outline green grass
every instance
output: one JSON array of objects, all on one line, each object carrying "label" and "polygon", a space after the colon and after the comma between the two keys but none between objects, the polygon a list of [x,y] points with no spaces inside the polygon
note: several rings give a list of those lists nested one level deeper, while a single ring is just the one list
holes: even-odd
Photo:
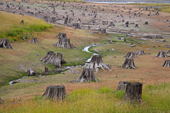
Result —
[{"label": "green grass", "polygon": [[[97,90],[90,89],[86,89],[76,90],[67,95],[67,96],[62,102],[61,104],[61,101],[54,101],[47,99],[41,98],[41,96],[40,95],[36,95],[33,100],[24,101],[23,102],[21,98],[18,105],[14,105],[9,103],[5,104],[2,108],[2,112],[7,113],[31,113],[38,113],[42,112],[55,113],[103,113],[159,113],[166,112],[166,113],[170,112],[170,85],[167,83],[161,83],[163,84],[158,84],[154,86],[150,85],[143,89],[143,95],[142,93],[143,102],[139,104],[135,104],[125,103],[121,105],[117,104],[122,101],[121,100],[124,94],[124,92],[113,92],[113,90],[107,87],[103,88],[103,87]],[[149,87],[151,86],[152,88]]]},{"label": "green grass", "polygon": [[[6,38],[10,39],[11,43],[13,41],[21,40],[21,37],[26,35],[29,34],[33,34],[35,32],[40,32],[48,29],[49,28],[53,28],[52,25],[49,24],[44,21],[44,20],[33,17],[25,16],[14,14],[3,12],[0,11],[0,25],[1,23],[0,30],[0,38]],[[24,20],[24,25],[22,25],[20,24],[21,20]]]}]

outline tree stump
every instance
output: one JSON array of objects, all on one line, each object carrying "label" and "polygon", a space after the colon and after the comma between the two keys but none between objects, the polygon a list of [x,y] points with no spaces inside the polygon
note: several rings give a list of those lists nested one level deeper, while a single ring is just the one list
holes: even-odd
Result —
[{"label": "tree stump", "polygon": [[170,53],[170,49],[167,53],[168,55]]},{"label": "tree stump", "polygon": [[67,25],[68,19],[68,15],[67,15],[64,21],[64,25]]},{"label": "tree stump", "polygon": [[24,20],[21,20],[20,24],[23,25],[24,25]]},{"label": "tree stump", "polygon": [[29,68],[31,69],[27,70],[28,75],[26,76],[32,76],[36,74],[33,69]]},{"label": "tree stump", "polygon": [[64,85],[60,85],[54,86],[55,85],[51,85],[47,87],[45,93],[41,96],[51,99],[56,100],[61,99],[61,100],[65,98],[66,97],[66,93],[65,86]]},{"label": "tree stump", "polygon": [[137,25],[136,23],[135,28],[139,28],[138,23]]},{"label": "tree stump", "polygon": [[63,48],[72,49],[73,47],[70,43],[70,39],[66,38],[60,38],[58,42],[52,45]]},{"label": "tree stump", "polygon": [[148,22],[143,23],[146,25],[148,25]]},{"label": "tree stump", "polygon": [[125,59],[125,61],[123,65],[122,64],[122,68],[129,69],[136,69],[136,67],[134,63],[134,60],[132,59]]},{"label": "tree stump", "polygon": [[108,27],[113,26],[114,26],[116,25],[112,22],[111,21]]},{"label": "tree stump", "polygon": [[63,38],[67,38],[67,37],[66,33],[59,33],[57,37],[59,39]]},{"label": "tree stump", "polygon": [[126,88],[128,81],[120,81],[117,88],[118,91],[125,91],[126,89]]},{"label": "tree stump", "polygon": [[5,101],[0,98],[0,104],[1,104],[5,103]]},{"label": "tree stump", "polygon": [[158,55],[156,57],[162,58],[163,57],[169,57],[167,56],[165,51],[159,51]]},{"label": "tree stump", "polygon": [[128,52],[126,56],[124,57],[128,59],[134,58],[137,58],[136,54],[133,52]]},{"label": "tree stump", "polygon": [[48,69],[46,66],[45,69],[44,74],[47,75],[49,74]]},{"label": "tree stump", "polygon": [[77,82],[75,83],[81,82],[79,83],[85,82],[89,82],[93,81],[98,82],[97,78],[95,76],[92,68],[83,68],[83,70],[80,76],[74,81],[71,82]]},{"label": "tree stump", "polygon": [[51,64],[56,66],[57,67],[61,67],[61,64],[65,64],[67,62],[62,58],[62,54],[61,53],[57,53],[57,55],[52,51],[51,51],[47,52],[47,54],[41,59],[39,60],[47,64]]},{"label": "tree stump", "polygon": [[166,67],[170,67],[170,60],[165,60],[164,64],[161,66]]},{"label": "tree stump", "polygon": [[81,29],[80,24],[81,23],[73,23],[72,26],[76,29]]},{"label": "tree stump", "polygon": [[35,43],[36,44],[40,42],[36,39],[38,38],[32,38],[30,41],[30,43]]},{"label": "tree stump", "polygon": [[106,29],[101,29],[100,27],[101,34],[106,34]]},{"label": "tree stump", "polygon": [[142,101],[142,88],[143,84],[138,82],[128,82],[126,86],[126,89],[125,94],[123,100],[123,101],[127,101],[137,103]]},{"label": "tree stump", "polygon": [[93,55],[91,61],[86,67],[87,68],[95,69],[97,72],[99,69],[100,68],[104,70],[105,69],[109,70],[110,69],[110,65],[106,65],[102,60],[102,59],[101,55]]},{"label": "tree stump", "polygon": [[138,50],[134,53],[137,55],[146,55],[144,51],[145,50]]},{"label": "tree stump", "polygon": [[9,39],[6,39],[2,38],[0,42],[0,48],[11,49],[13,49],[11,45],[10,44]]}]

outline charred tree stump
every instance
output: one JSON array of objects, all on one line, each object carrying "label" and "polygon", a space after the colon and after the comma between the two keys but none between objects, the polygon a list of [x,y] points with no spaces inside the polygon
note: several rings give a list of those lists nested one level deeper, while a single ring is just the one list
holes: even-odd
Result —
[{"label": "charred tree stump", "polygon": [[164,64],[161,66],[166,67],[170,67],[170,60],[165,60]]},{"label": "charred tree stump", "polygon": [[11,49],[13,49],[11,45],[10,44],[9,39],[3,39],[5,38],[1,39],[0,44],[0,48]]},{"label": "charred tree stump", "polygon": [[66,97],[66,93],[65,86],[64,85],[60,85],[54,86],[55,85],[51,85],[47,87],[45,93],[41,96],[51,99],[56,100],[61,99],[61,100],[65,98]]},{"label": "charred tree stump", "polygon": [[30,43],[35,43],[36,44],[40,42],[36,39],[38,38],[32,38],[30,41]]},{"label": "charred tree stump", "polygon": [[77,82],[75,83],[81,82],[79,83],[85,82],[89,82],[93,81],[98,82],[98,81],[94,74],[93,69],[89,68],[83,68],[83,70],[80,76],[74,81],[71,82]]},{"label": "charred tree stump", "polygon": [[143,84],[138,82],[128,82],[126,86],[126,89],[125,94],[123,100],[124,101],[133,102],[134,103],[138,103],[142,101],[142,88]]},{"label": "charred tree stump", "polygon": [[123,65],[122,64],[122,68],[129,69],[136,69],[136,67],[134,63],[134,60],[132,59],[126,59]]},{"label": "charred tree stump", "polygon": [[125,91],[126,90],[126,86],[128,82],[126,81],[120,81],[117,88],[118,91]]},{"label": "charred tree stump", "polygon": [[137,55],[146,55],[144,51],[145,50],[138,50],[134,53]]},{"label": "charred tree stump", "polygon": [[100,68],[104,70],[105,69],[109,70],[110,69],[110,65],[106,65],[102,60],[102,59],[101,55],[93,55],[91,61],[86,67],[87,68],[95,69],[97,72],[99,69]]},{"label": "charred tree stump", "polygon": [[27,71],[28,75],[26,76],[32,76],[36,74],[34,71],[35,70],[30,69],[28,70]]},{"label": "charred tree stump", "polygon": [[57,53],[57,56],[53,51],[48,51],[50,52],[46,52],[48,53],[45,55],[46,56],[39,60],[47,64],[51,64],[56,66],[57,67],[61,67],[61,64],[65,64],[67,62],[62,58],[62,54],[61,53]]},{"label": "charred tree stump", "polygon": [[66,38],[60,38],[58,42],[52,45],[63,48],[72,49],[73,47],[70,43],[70,39]]},{"label": "charred tree stump", "polygon": [[68,21],[68,15],[67,15],[64,21],[64,25],[67,25]]},{"label": "charred tree stump", "polygon": [[162,58],[163,57],[169,57],[167,56],[165,51],[159,51],[158,55],[156,57]]},{"label": "charred tree stump", "polygon": [[45,69],[44,74],[47,75],[49,74],[48,69],[46,66]]},{"label": "charred tree stump", "polygon": [[128,59],[134,58],[137,58],[136,54],[133,52],[128,52],[126,56],[124,57]]}]

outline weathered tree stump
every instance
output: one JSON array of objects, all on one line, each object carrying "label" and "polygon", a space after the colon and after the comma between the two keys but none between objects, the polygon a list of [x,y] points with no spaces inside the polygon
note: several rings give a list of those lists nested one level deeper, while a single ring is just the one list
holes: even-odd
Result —
[{"label": "weathered tree stump", "polygon": [[32,76],[36,74],[33,69],[29,68],[31,69],[27,70],[28,75],[26,76]]},{"label": "weathered tree stump", "polygon": [[106,29],[101,29],[100,27],[101,34],[106,34]]},{"label": "weathered tree stump", "polygon": [[125,91],[126,90],[126,86],[128,82],[129,81],[120,81],[117,88],[118,91],[122,91],[120,90]]},{"label": "weathered tree stump", "polygon": [[106,65],[102,60],[102,59],[101,55],[93,55],[91,61],[86,67],[87,68],[96,69],[97,72],[99,69],[100,68],[104,70],[105,69],[109,70],[110,69],[110,65]]},{"label": "weathered tree stump", "polygon": [[45,69],[44,74],[47,75],[49,74],[48,68],[46,66]]},{"label": "weathered tree stump", "polygon": [[61,67],[61,64],[65,64],[67,62],[62,58],[62,54],[61,53],[57,53],[57,56],[53,51],[48,51],[50,52],[46,52],[48,53],[45,55],[46,56],[39,60],[47,64],[51,64],[56,66],[57,67]]},{"label": "weathered tree stump", "polygon": [[30,41],[30,43],[35,43],[36,44],[40,42],[36,39],[38,38],[32,38]]},{"label": "weathered tree stump", "polygon": [[73,82],[77,82],[75,83],[81,82],[79,83],[85,82],[89,82],[93,81],[98,82],[97,78],[95,76],[92,68],[83,68],[83,70],[81,74],[75,81],[70,81]]},{"label": "weathered tree stump", "polygon": [[164,64],[161,66],[166,67],[170,67],[170,60],[165,60]]},{"label": "weathered tree stump", "polygon": [[60,85],[54,86],[55,85],[51,85],[47,87],[45,92],[42,96],[50,99],[57,100],[61,99],[61,100],[65,98],[66,97],[66,93],[65,86],[64,85]]},{"label": "weathered tree stump", "polygon": [[59,39],[63,38],[67,38],[67,37],[66,33],[59,33],[57,37]]},{"label": "weathered tree stump", "polygon": [[145,50],[138,50],[134,53],[137,55],[146,55],[144,51]]},{"label": "weathered tree stump", "polygon": [[125,59],[125,61],[123,65],[122,64],[122,68],[129,69],[136,69],[136,67],[134,63],[134,60],[132,59]]},{"label": "weathered tree stump", "polygon": [[126,56],[124,57],[128,59],[134,58],[137,58],[136,54],[133,52],[128,52]]},{"label": "weathered tree stump", "polygon": [[165,51],[159,51],[158,55],[155,57],[161,57],[159,58],[165,57],[169,57],[167,56]]},{"label": "weathered tree stump", "polygon": [[142,88],[143,84],[138,82],[128,82],[126,86],[126,89],[125,94],[123,100],[124,101],[136,103],[138,103],[142,101]]},{"label": "weathered tree stump", "polygon": [[11,45],[10,44],[9,39],[6,39],[2,38],[0,42],[0,48],[3,48],[8,49],[6,48],[10,49],[13,49]]},{"label": "weathered tree stump", "polygon": [[81,29],[80,24],[81,23],[73,23],[72,26],[76,29]]},{"label": "weathered tree stump", "polygon": [[64,21],[64,25],[67,25],[68,21],[68,15],[67,15]]},{"label": "weathered tree stump", "polygon": [[73,47],[70,43],[70,39],[66,38],[60,38],[58,42],[52,45],[63,48],[72,49]]},{"label": "weathered tree stump", "polygon": [[5,103],[5,101],[0,98],[0,104],[1,104]]}]

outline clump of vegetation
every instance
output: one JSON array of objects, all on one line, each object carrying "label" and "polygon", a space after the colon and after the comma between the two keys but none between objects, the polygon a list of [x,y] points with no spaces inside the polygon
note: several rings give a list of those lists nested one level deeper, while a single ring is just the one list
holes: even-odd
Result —
[{"label": "clump of vegetation", "polygon": [[[25,35],[29,33],[32,34],[34,32],[39,32],[41,31],[49,29],[47,28],[52,28],[52,25],[49,24],[44,21],[44,20],[33,17],[27,16],[25,16],[14,14],[4,12],[0,12],[0,25],[1,23],[0,30],[0,38],[7,38],[11,41],[17,41],[19,40],[21,35]],[[24,23],[25,24],[20,24],[20,23],[23,19]]]}]

